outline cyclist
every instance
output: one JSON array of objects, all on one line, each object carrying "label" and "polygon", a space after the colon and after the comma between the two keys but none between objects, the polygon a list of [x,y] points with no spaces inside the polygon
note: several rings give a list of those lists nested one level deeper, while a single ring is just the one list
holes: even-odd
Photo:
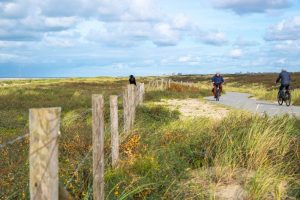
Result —
[{"label": "cyclist", "polygon": [[136,80],[134,76],[132,75],[130,75],[129,79],[129,83],[132,84],[136,85]]},{"label": "cyclist", "polygon": [[220,95],[221,95],[222,89],[222,84],[224,83],[224,79],[223,78],[218,71],[212,78],[213,87],[215,88],[212,89],[212,93],[213,91],[215,98],[216,96],[217,87],[219,87],[220,91]]},{"label": "cyclist", "polygon": [[289,90],[291,81],[291,77],[289,71],[288,73],[286,69],[282,69],[282,70],[278,77],[276,81],[276,85],[279,81],[281,84],[279,88],[279,92],[281,93],[281,91],[285,88],[288,92]]}]

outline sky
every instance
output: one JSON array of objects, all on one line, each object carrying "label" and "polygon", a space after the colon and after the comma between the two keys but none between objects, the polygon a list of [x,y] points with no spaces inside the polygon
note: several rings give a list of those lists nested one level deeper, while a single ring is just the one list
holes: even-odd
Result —
[{"label": "sky", "polygon": [[157,0],[12,0],[0,0],[0,77],[82,77],[105,76],[125,76],[132,74],[139,76],[170,74],[174,73],[193,74],[251,72],[279,72],[283,67],[291,71],[300,71],[300,0]]}]

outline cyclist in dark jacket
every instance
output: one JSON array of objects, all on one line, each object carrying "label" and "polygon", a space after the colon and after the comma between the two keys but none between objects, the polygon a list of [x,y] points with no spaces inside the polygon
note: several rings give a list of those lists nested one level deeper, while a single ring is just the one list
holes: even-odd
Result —
[{"label": "cyclist in dark jacket", "polygon": [[279,89],[280,91],[284,89],[285,88],[287,90],[289,90],[291,81],[291,77],[289,72],[286,71],[288,70],[283,69],[282,70],[278,77],[276,81],[276,83],[280,82],[281,84]]},{"label": "cyclist in dark jacket", "polygon": [[136,85],[136,80],[134,76],[132,75],[130,75],[129,79],[129,83],[132,84]]},{"label": "cyclist in dark jacket", "polygon": [[214,87],[212,91],[214,94],[215,97],[216,95],[217,87],[219,87],[220,91],[220,95],[222,92],[222,84],[224,83],[224,79],[223,78],[218,71],[212,78],[213,87]]}]

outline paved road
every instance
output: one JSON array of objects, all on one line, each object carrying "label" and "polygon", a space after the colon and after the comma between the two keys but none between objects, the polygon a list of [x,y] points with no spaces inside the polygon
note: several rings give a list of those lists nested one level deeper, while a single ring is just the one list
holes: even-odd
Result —
[{"label": "paved road", "polygon": [[250,94],[234,92],[227,92],[226,94],[222,95],[219,102],[216,102],[212,96],[210,97],[206,97],[205,99],[209,101],[215,102],[215,103],[233,107],[235,108],[247,110],[253,112],[261,113],[265,113],[271,116],[286,114],[295,115],[296,117],[300,117],[300,107],[298,106],[294,106],[286,107],[285,103],[281,106],[280,106],[276,103],[269,102],[267,101],[263,101],[252,99],[249,98]]}]

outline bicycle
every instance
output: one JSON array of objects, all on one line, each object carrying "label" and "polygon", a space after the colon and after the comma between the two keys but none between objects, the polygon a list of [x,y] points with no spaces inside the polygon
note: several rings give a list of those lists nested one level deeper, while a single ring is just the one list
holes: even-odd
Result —
[{"label": "bicycle", "polygon": [[287,91],[284,87],[282,90],[279,90],[277,100],[278,100],[278,104],[281,105],[283,104],[284,101],[286,104],[286,106],[290,106],[291,102],[291,95],[288,89]]},{"label": "bicycle", "polygon": [[215,97],[216,101],[219,101],[220,99],[220,89],[218,84],[216,87]]}]

